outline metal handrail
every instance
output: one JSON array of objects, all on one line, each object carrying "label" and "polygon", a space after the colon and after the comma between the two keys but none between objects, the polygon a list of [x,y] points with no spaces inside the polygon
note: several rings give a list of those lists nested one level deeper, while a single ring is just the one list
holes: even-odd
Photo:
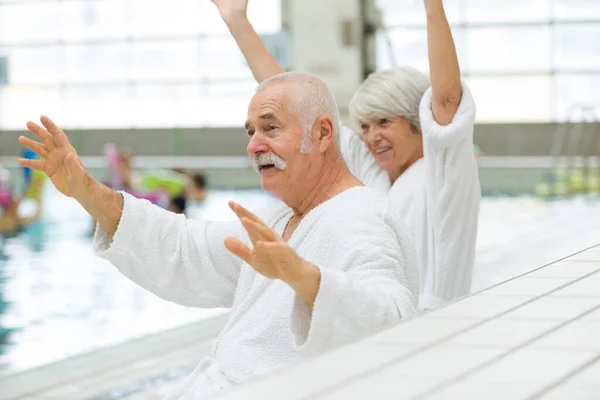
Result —
[{"label": "metal handrail", "polygon": [[[553,141],[551,153],[554,174],[560,167],[564,165],[567,173],[567,179],[576,168],[575,160],[579,157],[578,152],[583,146],[593,148],[597,148],[600,144],[600,139],[596,137],[591,138],[594,143],[590,143],[590,138],[583,135],[587,130],[600,121],[594,105],[575,103],[568,108],[566,124],[558,126]],[[596,158],[590,157],[585,151],[582,155],[585,187],[589,190],[590,162]],[[571,185],[568,185],[569,194],[574,194]],[[554,189],[558,191],[556,186],[557,182],[555,182]]]}]

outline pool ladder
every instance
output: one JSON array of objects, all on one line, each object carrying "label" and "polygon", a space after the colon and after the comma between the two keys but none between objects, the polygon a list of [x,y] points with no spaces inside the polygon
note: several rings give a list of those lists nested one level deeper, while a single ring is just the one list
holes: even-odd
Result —
[{"label": "pool ladder", "polygon": [[[555,195],[562,194],[565,188],[560,189],[559,185],[566,185],[566,194],[571,195],[581,191],[589,193],[593,190],[590,179],[594,173],[599,180],[600,168],[600,133],[597,128],[600,121],[596,106],[589,104],[574,104],[569,108],[567,123],[557,126],[553,140],[551,151],[553,183],[553,191]],[[566,180],[561,183],[560,175],[561,169]],[[583,187],[578,188],[575,183],[578,179]]]}]

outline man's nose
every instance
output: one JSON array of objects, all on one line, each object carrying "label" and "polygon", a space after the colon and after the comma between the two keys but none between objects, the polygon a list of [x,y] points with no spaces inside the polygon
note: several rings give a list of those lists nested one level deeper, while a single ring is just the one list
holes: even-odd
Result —
[{"label": "man's nose", "polygon": [[250,157],[254,157],[256,154],[265,153],[269,151],[269,147],[261,137],[261,135],[255,133],[250,139],[247,147],[247,151]]}]

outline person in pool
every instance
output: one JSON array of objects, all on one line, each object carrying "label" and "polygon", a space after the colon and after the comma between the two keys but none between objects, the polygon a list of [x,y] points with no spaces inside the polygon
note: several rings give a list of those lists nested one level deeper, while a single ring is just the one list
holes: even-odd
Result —
[{"label": "person in pool", "polygon": [[185,171],[176,171],[187,175],[186,183],[182,192],[178,195],[171,198],[167,210],[180,214],[186,214],[187,206],[189,201],[202,202],[205,200],[207,192],[207,182],[205,176],[200,173],[191,174]]},{"label": "person in pool", "polygon": [[[0,202],[0,208],[1,212],[0,217],[0,235],[9,236],[13,236],[20,232],[25,227],[35,222],[40,218],[41,212],[41,203],[39,200],[35,214],[31,216],[23,217],[19,215],[18,210],[22,199],[14,196],[10,188],[10,175],[6,169],[0,169],[0,197],[3,199]],[[31,184],[34,185],[41,185],[43,181],[33,180]]]}]

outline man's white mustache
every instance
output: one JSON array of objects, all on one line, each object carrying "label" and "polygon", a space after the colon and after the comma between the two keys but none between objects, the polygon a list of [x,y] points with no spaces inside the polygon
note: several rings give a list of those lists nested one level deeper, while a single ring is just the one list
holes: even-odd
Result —
[{"label": "man's white mustache", "polygon": [[253,167],[257,173],[260,172],[260,168],[264,166],[271,165],[280,170],[284,170],[286,168],[286,164],[284,160],[275,154],[270,152],[268,153],[262,153],[255,156],[251,159]]}]

